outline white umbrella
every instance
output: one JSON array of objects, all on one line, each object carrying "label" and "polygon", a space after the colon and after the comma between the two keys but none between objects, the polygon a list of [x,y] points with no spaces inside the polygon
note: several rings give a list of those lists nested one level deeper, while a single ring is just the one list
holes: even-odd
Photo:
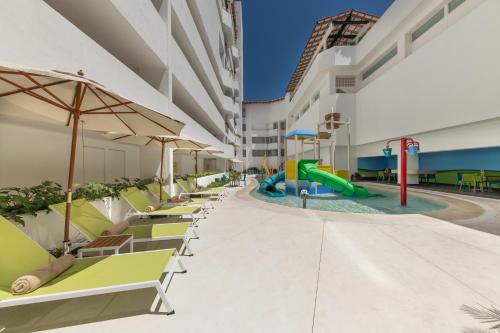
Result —
[{"label": "white umbrella", "polygon": [[[161,146],[160,174],[160,186],[163,185],[163,166],[164,154],[165,148],[184,149],[195,150],[204,150],[210,146],[190,138],[185,137],[165,136],[160,137],[154,136],[143,137],[127,135],[121,136],[116,136],[111,140],[127,143],[147,146],[153,144],[157,144]],[[160,191],[160,201],[162,201],[162,192],[164,191]]]},{"label": "white umbrella", "polygon": [[129,100],[111,91],[94,81],[84,78],[83,71],[79,70],[78,75],[56,71],[45,71],[0,64],[0,97],[5,99],[30,111],[63,123],[67,126],[72,126],[72,136],[69,173],[68,177],[67,196],[64,236],[64,253],[69,252],[69,225],[71,210],[72,193],[78,128],[80,121],[84,122],[87,129],[99,131],[110,131],[133,135],[178,135],[185,124]]}]

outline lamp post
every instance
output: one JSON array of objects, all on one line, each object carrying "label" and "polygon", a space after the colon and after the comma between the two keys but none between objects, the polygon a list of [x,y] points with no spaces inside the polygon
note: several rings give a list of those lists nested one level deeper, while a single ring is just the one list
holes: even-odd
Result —
[{"label": "lamp post", "polygon": [[396,141],[400,140],[400,146],[401,150],[400,155],[401,161],[400,166],[401,170],[400,185],[400,202],[403,207],[407,206],[407,152],[411,155],[415,155],[419,152],[420,144],[412,138],[402,137],[399,139],[395,139],[387,141],[385,149],[383,149],[384,156],[388,158],[391,157],[392,150],[389,146],[390,143]]}]

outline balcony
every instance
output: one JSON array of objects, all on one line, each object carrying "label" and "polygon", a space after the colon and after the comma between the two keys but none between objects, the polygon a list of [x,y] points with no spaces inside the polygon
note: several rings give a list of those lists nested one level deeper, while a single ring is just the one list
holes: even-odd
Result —
[{"label": "balcony", "polygon": [[234,38],[233,21],[231,13],[229,12],[230,8],[224,8],[224,5],[221,11],[222,16],[223,30],[226,42],[228,43],[232,43],[234,42]]},{"label": "balcony", "polygon": [[237,68],[240,64],[240,60],[239,49],[235,46],[233,45],[231,48],[232,58],[233,56],[233,62]]},{"label": "balcony", "polygon": [[233,118],[234,116],[234,103],[231,97],[225,96],[223,98],[223,104],[225,116],[228,117]]}]

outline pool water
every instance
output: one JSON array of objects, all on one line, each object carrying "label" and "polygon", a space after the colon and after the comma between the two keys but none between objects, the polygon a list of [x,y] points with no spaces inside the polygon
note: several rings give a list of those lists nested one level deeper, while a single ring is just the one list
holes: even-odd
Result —
[{"label": "pool water", "polygon": [[[370,193],[379,194],[382,196],[367,198],[346,198],[339,196],[333,199],[307,199],[307,208],[311,209],[328,211],[361,213],[384,214],[410,214],[430,212],[441,210],[446,208],[447,204],[443,202],[422,197],[408,194],[408,204],[405,208],[400,206],[399,192],[382,191],[378,189],[369,188]],[[250,193],[255,198],[266,202],[293,207],[302,207],[303,203],[301,198],[288,195],[284,197],[269,197],[261,193],[256,189]]]}]

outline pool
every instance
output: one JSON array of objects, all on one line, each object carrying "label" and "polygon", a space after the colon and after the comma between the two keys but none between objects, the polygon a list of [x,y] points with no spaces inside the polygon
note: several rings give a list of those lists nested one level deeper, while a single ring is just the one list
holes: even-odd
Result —
[{"label": "pool", "polygon": [[[360,213],[383,214],[410,214],[432,212],[438,211],[449,207],[446,203],[436,200],[418,195],[414,195],[408,194],[408,204],[405,208],[400,206],[399,192],[391,191],[385,191],[371,187],[367,189],[374,194],[381,194],[381,197],[363,198],[345,198],[341,196],[331,199],[307,199],[307,208],[311,209],[328,211]],[[259,192],[255,188],[250,194],[255,198],[270,203],[293,207],[302,207],[302,199],[298,197],[288,195],[284,197],[269,197]]]}]

